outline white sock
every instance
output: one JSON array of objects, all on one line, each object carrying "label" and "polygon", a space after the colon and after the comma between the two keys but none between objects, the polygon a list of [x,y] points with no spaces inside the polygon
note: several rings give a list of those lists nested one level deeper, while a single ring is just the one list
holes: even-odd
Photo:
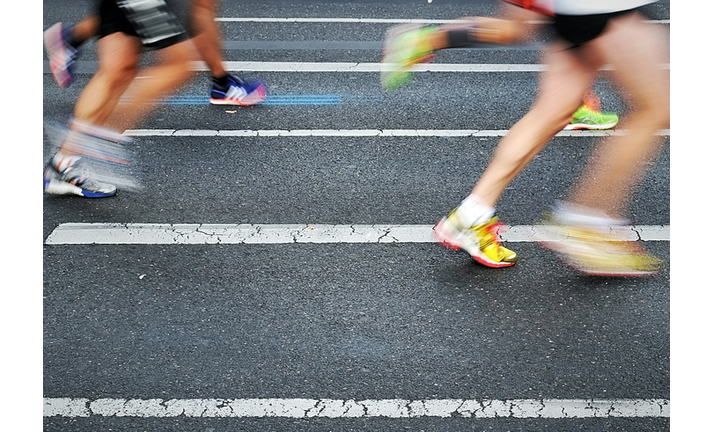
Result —
[{"label": "white sock", "polygon": [[468,195],[461,203],[456,212],[458,218],[463,226],[475,226],[489,221],[495,215],[495,208],[483,203],[476,195]]},{"label": "white sock", "polygon": [[118,143],[130,140],[118,131],[95,125],[85,121],[74,119],[72,118],[69,123],[70,130],[75,131],[81,134],[99,138]]},{"label": "white sock", "polygon": [[599,209],[583,206],[569,202],[563,201],[557,201],[554,207],[554,215],[557,221],[562,224],[567,225],[583,226],[595,229],[604,229],[611,226],[623,225],[629,223],[628,220],[612,218],[605,212]]}]

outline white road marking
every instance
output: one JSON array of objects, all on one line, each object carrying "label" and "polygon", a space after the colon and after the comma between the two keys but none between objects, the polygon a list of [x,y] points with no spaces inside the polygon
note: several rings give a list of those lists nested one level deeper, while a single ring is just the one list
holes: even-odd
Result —
[{"label": "white road marking", "polygon": [[[466,20],[447,20],[425,19],[391,19],[387,18],[383,19],[379,18],[319,18],[315,17],[311,18],[282,18],[266,17],[262,18],[258,17],[217,17],[214,21],[223,22],[249,22],[272,23],[360,23],[383,24],[444,24],[469,22]],[[547,21],[539,20],[530,20],[529,23],[544,23]]]},{"label": "white road marking", "polygon": [[[394,19],[362,18],[274,18],[266,17],[262,18],[258,17],[217,17],[214,21],[223,22],[259,22],[263,23],[267,22],[272,23],[364,23],[387,24],[447,24],[469,22],[466,20],[459,19],[451,20],[419,19]],[[646,20],[645,22],[651,24],[670,24],[670,20]],[[533,24],[548,24],[550,21],[542,20],[529,20],[528,23]]]},{"label": "white road marking", "polygon": [[[393,69],[393,64],[370,62],[271,62],[245,61],[225,61],[224,65],[229,71],[272,72],[365,72],[376,73],[388,68]],[[476,73],[533,72],[540,72],[546,70],[547,66],[540,64],[485,64],[453,63],[424,63],[414,67],[411,71],[416,72],[457,72]],[[192,69],[198,71],[208,71],[209,69],[203,61],[196,61],[191,64]],[[661,64],[661,68],[669,70],[670,64]],[[604,67],[600,70],[610,70],[610,67]]]},{"label": "white road marking", "polygon": [[308,399],[126,399],[105,398],[93,400],[81,398],[43,398],[43,417],[82,417],[138,417],[142,418],[167,417],[195,417],[204,418],[227,417],[243,417],[262,418],[267,417],[310,418],[316,417],[335,418],[382,417],[389,418],[445,417],[488,418],[538,418],[542,419],[611,418],[670,417],[670,403],[668,399],[514,399],[510,400],[438,399],[415,400],[393,399],[370,400]]},{"label": "white road marking", "polygon": [[[277,72],[300,73],[304,72],[345,73],[360,72],[371,73],[379,73],[383,70],[392,69],[394,64],[370,62],[285,62],[241,61],[224,61],[224,66],[228,71],[237,72]],[[418,65],[411,69],[412,72],[482,73],[538,72],[548,69],[546,65],[538,64],[481,64],[459,63],[425,63]],[[77,61],[78,73],[93,73],[99,65],[96,61]],[[190,68],[195,71],[210,71],[204,61],[195,61],[190,63]],[[49,61],[43,61],[43,74],[51,74]],[[662,63],[659,68],[670,71],[670,63]],[[599,69],[603,71],[611,70],[611,67],[606,66]],[[138,75],[137,79],[145,78]]]},{"label": "white road marking", "polygon": [[[63,223],[54,229],[44,243],[48,245],[105,244],[112,245],[137,244],[225,244],[356,243],[433,243],[432,225],[369,225],[365,224],[343,225],[315,224],[182,224],[116,223]],[[614,229],[624,241],[670,241],[670,225],[631,225]],[[533,242],[538,229],[536,225],[518,225],[506,227],[499,235],[502,242]]]},{"label": "white road marking", "polygon": [[[387,63],[367,62],[294,62],[224,61],[225,68],[231,71],[276,72],[367,72],[374,73],[393,66]],[[494,73],[509,72],[540,72],[546,69],[543,64],[491,64],[427,63],[418,65],[411,70],[415,72],[490,72]],[[203,61],[197,61],[192,63],[193,70],[204,71],[210,70]]]},{"label": "white road marking", "polygon": [[[215,130],[167,129],[128,129],[123,134],[127,136],[218,136],[261,137],[359,137],[363,136],[384,137],[501,137],[506,135],[510,130],[473,130],[466,129],[462,130],[404,129],[304,129],[282,130]],[[557,137],[594,137],[621,135],[626,134],[625,130],[564,130],[558,133]],[[670,136],[670,129],[665,129],[658,132],[659,136]]]}]

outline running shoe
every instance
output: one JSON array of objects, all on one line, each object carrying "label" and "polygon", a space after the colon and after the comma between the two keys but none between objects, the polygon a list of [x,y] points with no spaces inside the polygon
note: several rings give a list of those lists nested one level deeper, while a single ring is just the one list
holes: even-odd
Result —
[{"label": "running shoe", "polygon": [[432,61],[434,57],[432,47],[424,38],[436,31],[436,27],[432,26],[425,27],[415,24],[405,24],[392,27],[387,31],[384,43],[381,70],[381,82],[384,89],[388,91],[392,91],[409,83],[412,79],[412,69],[418,64]]},{"label": "running shoe", "polygon": [[116,194],[116,187],[112,185],[96,181],[87,176],[87,172],[81,159],[61,171],[58,170],[51,161],[45,167],[43,178],[43,183],[45,192],[56,195],[76,195],[88,198],[110,197]]},{"label": "running shoe", "polygon": [[44,33],[45,50],[49,59],[51,72],[57,84],[62,88],[69,86],[75,79],[74,69],[76,59],[78,55],[78,50],[69,43],[70,37],[70,28],[66,27],[63,23],[60,22],[47,29]]},{"label": "running shoe", "polygon": [[448,216],[440,220],[434,228],[434,235],[439,244],[453,250],[463,249],[469,253],[475,261],[485,266],[495,268],[513,266],[517,260],[517,254],[501,245],[498,235],[504,225],[499,222],[496,216],[491,218],[488,222],[470,227],[466,227],[461,225],[454,209]]},{"label": "running shoe", "polygon": [[222,89],[214,83],[210,93],[210,103],[216,105],[231,105],[250,106],[258,104],[265,100],[267,96],[266,86],[262,82],[258,81],[246,82],[235,76],[228,75],[228,85]]},{"label": "running shoe", "polygon": [[584,104],[573,114],[570,124],[563,129],[568,130],[604,130],[614,128],[618,123],[619,119],[617,114],[610,112],[600,112]]},{"label": "running shoe", "polygon": [[548,216],[544,222],[537,229],[537,242],[543,247],[557,253],[565,264],[586,275],[620,277],[650,276],[659,273],[664,267],[664,262],[660,259],[645,251],[638,242],[624,240],[615,233],[615,229],[608,229],[604,232],[593,228],[558,224],[552,216]]}]

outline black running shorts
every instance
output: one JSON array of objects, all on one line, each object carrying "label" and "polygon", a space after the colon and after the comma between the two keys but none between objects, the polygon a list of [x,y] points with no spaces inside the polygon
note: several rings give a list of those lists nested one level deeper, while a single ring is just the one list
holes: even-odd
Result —
[{"label": "black running shorts", "polygon": [[586,43],[594,39],[602,34],[610,20],[619,16],[634,12],[637,8],[607,13],[583,15],[564,15],[554,12],[556,4],[554,0],[503,0],[504,2],[518,6],[541,14],[554,16],[553,26],[559,37],[572,45],[572,47],[577,47]]},{"label": "black running shorts", "polygon": [[188,5],[187,0],[99,0],[99,15],[101,20],[100,31],[100,37],[119,32],[140,38],[145,48],[159,49],[164,48],[189,38],[188,28]]},{"label": "black running shorts", "polygon": [[558,35],[563,39],[574,47],[580,46],[596,38],[602,34],[610,20],[617,17],[634,12],[636,9],[632,9],[610,13],[591,15],[556,15],[554,21],[554,26]]}]

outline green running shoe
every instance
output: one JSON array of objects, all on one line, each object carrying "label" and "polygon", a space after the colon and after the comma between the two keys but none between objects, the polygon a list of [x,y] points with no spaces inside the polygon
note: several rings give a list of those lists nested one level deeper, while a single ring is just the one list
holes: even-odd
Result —
[{"label": "green running shoe", "polygon": [[384,43],[381,72],[381,81],[383,88],[387,91],[392,91],[409,83],[412,79],[412,69],[418,64],[432,61],[434,57],[432,47],[425,37],[438,30],[433,26],[424,27],[416,24],[405,24],[392,27],[387,31]]},{"label": "green running shoe", "polygon": [[565,127],[564,130],[603,130],[610,129],[617,125],[619,119],[617,114],[610,112],[600,112],[593,109],[584,104],[573,114],[570,124]]}]

